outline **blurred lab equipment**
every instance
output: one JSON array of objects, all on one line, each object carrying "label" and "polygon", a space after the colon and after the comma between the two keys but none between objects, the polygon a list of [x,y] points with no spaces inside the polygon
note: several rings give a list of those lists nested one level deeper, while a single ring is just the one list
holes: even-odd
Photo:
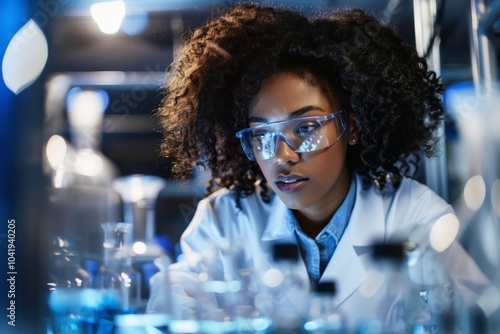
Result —
[{"label": "blurred lab equipment", "polygon": [[104,232],[104,261],[100,272],[98,276],[98,288],[103,289],[109,289],[118,295],[120,313],[134,313],[138,312],[141,306],[141,276],[139,272],[132,267],[132,239],[131,237],[132,227],[130,223],[113,223],[109,222],[102,225]]},{"label": "blurred lab equipment", "polygon": [[335,281],[323,281],[315,285],[309,299],[309,311],[303,327],[304,332],[312,334],[325,334],[329,333],[334,334],[338,334],[345,333],[347,329],[344,327],[345,315],[337,309],[334,300],[336,292],[336,286]]},{"label": "blurred lab equipment", "polygon": [[52,314],[50,318],[50,325],[54,334],[64,334],[72,331],[89,332],[88,327],[90,327],[96,320],[92,307],[88,307],[84,304],[75,304],[74,299],[79,300],[79,296],[92,287],[92,280],[90,274],[83,269],[80,264],[80,259],[77,252],[73,249],[71,244],[67,240],[60,237],[54,237],[52,244],[51,258],[52,262],[51,275],[50,280],[47,285],[50,292],[49,299],[49,304]]},{"label": "blurred lab equipment", "polygon": [[99,148],[105,99],[102,92],[74,88],[69,92],[67,98],[69,129],[71,141],[58,134],[52,135],[47,142],[45,150],[46,164],[51,183],[48,191],[49,201],[48,219],[51,223],[54,235],[60,235],[73,241],[82,261],[96,264],[100,264],[102,256],[102,242],[103,238],[100,225],[107,221],[117,221],[120,216],[118,199],[117,194],[112,191],[111,185],[118,173],[115,165],[106,157],[102,153]]},{"label": "blurred lab equipment", "polygon": [[258,273],[260,277],[257,278],[259,291],[255,296],[255,304],[257,309],[265,315],[269,317],[272,321],[271,330],[281,333],[292,333],[300,331],[307,313],[307,301],[309,297],[309,285],[308,278],[297,274],[300,257],[298,245],[291,243],[277,243],[272,246],[271,252],[272,256],[272,267],[262,273]]},{"label": "blurred lab equipment", "polygon": [[162,255],[165,251],[155,240],[156,225],[155,221],[156,203],[159,192],[166,186],[166,181],[161,177],[150,175],[136,175],[138,174],[117,178],[113,183],[114,190],[120,194],[123,204],[124,221],[131,224],[132,249],[135,262],[151,262],[157,257]]},{"label": "blurred lab equipment", "polygon": [[461,224],[460,237],[461,241],[483,271],[493,283],[492,287],[483,292],[477,302],[477,307],[473,314],[479,315],[475,319],[482,319],[481,313],[486,317],[489,330],[498,328],[500,320],[500,247],[498,243],[500,236],[500,91],[498,83],[490,82],[478,86],[465,83],[456,84],[448,89],[445,100],[448,108],[456,120],[459,134],[463,142],[462,147],[464,156],[463,181],[463,192],[454,206]]}]

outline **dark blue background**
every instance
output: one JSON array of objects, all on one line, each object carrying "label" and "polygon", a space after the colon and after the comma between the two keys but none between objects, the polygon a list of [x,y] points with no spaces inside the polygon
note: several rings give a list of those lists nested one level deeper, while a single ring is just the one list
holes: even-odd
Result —
[{"label": "dark blue background", "polygon": [[[43,260],[40,256],[40,241],[43,234],[43,226],[40,211],[42,192],[41,154],[42,150],[43,94],[43,74],[32,85],[17,95],[8,90],[2,78],[0,84],[0,230],[0,333],[43,333],[44,311],[45,297],[43,293]],[[43,10],[35,0],[0,1],[0,54],[2,60],[11,37],[36,13],[42,14]],[[7,309],[9,301],[7,295],[8,291],[7,278],[7,227],[9,219],[16,219],[16,237],[15,241],[16,251],[16,327],[8,326]]]}]

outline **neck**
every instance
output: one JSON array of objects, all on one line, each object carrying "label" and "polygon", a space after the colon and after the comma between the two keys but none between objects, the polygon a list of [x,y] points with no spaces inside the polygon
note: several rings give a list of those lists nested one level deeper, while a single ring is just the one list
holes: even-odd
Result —
[{"label": "neck", "polygon": [[347,175],[343,180],[341,185],[335,190],[333,196],[328,196],[328,200],[324,202],[319,206],[310,207],[303,210],[293,210],[294,215],[303,232],[313,239],[326,227],[334,215],[343,202],[348,193],[351,182],[351,178]]},{"label": "neck", "polygon": [[320,218],[316,217],[313,219],[305,215],[301,211],[294,210],[293,212],[296,219],[303,232],[312,239],[315,239],[316,237],[330,221],[334,214],[334,213],[326,217]]}]

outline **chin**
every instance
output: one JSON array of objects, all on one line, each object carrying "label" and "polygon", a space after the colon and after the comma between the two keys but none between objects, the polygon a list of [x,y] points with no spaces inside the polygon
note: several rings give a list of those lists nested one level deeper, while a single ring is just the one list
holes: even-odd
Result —
[{"label": "chin", "polygon": [[308,207],[309,205],[303,202],[304,201],[289,199],[291,198],[286,198],[286,196],[279,196],[280,198],[289,209],[294,210],[302,210]]}]

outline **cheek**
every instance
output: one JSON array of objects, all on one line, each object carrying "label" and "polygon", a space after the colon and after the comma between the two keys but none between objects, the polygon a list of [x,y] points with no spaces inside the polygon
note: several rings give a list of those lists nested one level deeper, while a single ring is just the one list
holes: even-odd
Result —
[{"label": "cheek", "polygon": [[311,167],[319,170],[326,169],[330,169],[343,165],[345,161],[346,156],[347,144],[343,137],[333,145],[328,148],[324,151],[317,152],[319,154],[310,155],[307,160]]},{"label": "cheek", "polygon": [[312,175],[311,175],[316,181],[325,182],[325,185],[329,183],[329,178],[335,178],[342,168],[343,162],[336,155],[330,154],[331,155],[326,155],[320,158],[309,161],[308,165]]},{"label": "cheek", "polygon": [[270,159],[266,161],[261,161],[257,160],[257,164],[259,165],[261,171],[266,179],[268,180],[269,175],[271,170],[272,170],[272,162],[271,164],[272,159]]}]

